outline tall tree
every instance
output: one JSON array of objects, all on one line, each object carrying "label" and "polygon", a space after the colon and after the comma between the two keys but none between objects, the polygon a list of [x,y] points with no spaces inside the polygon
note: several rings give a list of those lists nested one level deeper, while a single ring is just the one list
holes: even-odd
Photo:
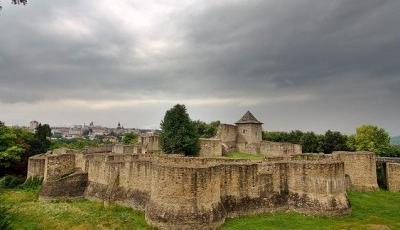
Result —
[{"label": "tall tree", "polygon": [[334,151],[344,151],[348,150],[346,143],[347,141],[347,137],[339,132],[338,131],[334,131],[328,130],[325,134],[323,144],[323,152],[327,154],[329,154],[333,152]]},{"label": "tall tree", "polygon": [[356,133],[354,137],[355,146],[356,150],[361,151],[369,151],[373,152],[377,154],[383,149],[389,146],[390,142],[390,137],[388,133],[382,128],[372,125],[365,125],[361,126],[356,129]]},{"label": "tall tree", "polygon": [[183,153],[186,155],[196,155],[200,149],[198,141],[199,136],[196,128],[194,124],[191,120],[188,114],[184,105],[177,104],[174,107],[167,111],[161,124],[160,145],[163,151],[168,154],[178,154]]},{"label": "tall tree", "polygon": [[300,144],[302,145],[302,149],[304,153],[319,153],[323,151],[323,149],[322,147],[324,138],[323,135],[317,135],[313,132],[307,132],[302,135],[300,139]]}]

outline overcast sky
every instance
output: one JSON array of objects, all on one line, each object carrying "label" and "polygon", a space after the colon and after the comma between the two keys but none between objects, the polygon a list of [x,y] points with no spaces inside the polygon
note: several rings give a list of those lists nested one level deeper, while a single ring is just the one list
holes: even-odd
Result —
[{"label": "overcast sky", "polygon": [[225,123],[234,123],[249,109],[263,123],[266,130],[311,130],[319,133],[329,129],[352,133],[359,124],[372,123],[387,129],[391,135],[400,135],[400,0],[334,0],[330,1],[312,0],[209,1],[201,0],[180,1],[162,0],[158,1],[108,0],[89,1],[73,0],[41,1],[31,0],[27,6],[13,6],[2,0],[3,9],[0,13],[0,119],[8,124],[27,124],[31,119],[54,125],[69,125],[93,122],[113,127],[119,122],[126,127],[157,128],[166,110],[177,103],[185,103],[192,118],[206,121],[219,120]]}]

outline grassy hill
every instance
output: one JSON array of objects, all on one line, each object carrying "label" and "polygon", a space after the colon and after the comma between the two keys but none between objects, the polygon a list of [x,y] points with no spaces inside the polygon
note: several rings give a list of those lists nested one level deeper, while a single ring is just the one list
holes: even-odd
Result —
[{"label": "grassy hill", "polygon": [[[30,191],[15,189],[0,190],[0,196],[1,204],[9,207],[12,229],[72,229],[76,230],[113,229],[153,229],[146,224],[143,213],[134,211],[131,209],[115,205],[105,208],[102,203],[87,200],[63,201],[48,203],[39,201],[37,191]],[[314,217],[290,212],[258,215],[227,219],[221,230],[228,229],[236,230],[243,229],[255,230],[272,229],[301,229],[305,230],[320,229],[335,229],[339,230],[348,229],[364,229],[368,230],[387,229],[400,229],[400,193],[394,193],[382,191],[368,193],[350,192],[349,196],[352,206],[352,214],[341,217]]]},{"label": "grassy hill", "polygon": [[391,137],[391,144],[393,144],[400,145],[400,136],[395,136],[397,137]]}]

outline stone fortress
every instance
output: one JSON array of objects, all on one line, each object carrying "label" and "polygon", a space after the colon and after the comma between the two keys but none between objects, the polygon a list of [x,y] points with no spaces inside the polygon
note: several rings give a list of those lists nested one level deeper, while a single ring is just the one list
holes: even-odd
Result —
[{"label": "stone fortress", "polygon": [[[140,137],[140,142],[135,145],[117,145],[86,149],[82,151],[59,149],[29,158],[28,177],[42,177],[44,181],[39,199],[48,200],[82,198],[101,200],[106,204],[115,203],[130,207],[136,210],[144,211],[147,223],[161,229],[213,229],[223,224],[226,218],[252,214],[290,210],[301,213],[317,215],[344,215],[352,210],[345,190],[369,191],[378,189],[376,170],[376,156],[368,152],[335,152],[329,155],[319,154],[302,154],[300,146],[291,144],[267,142],[262,141],[262,124],[249,111],[234,125],[221,124],[215,138],[200,139],[201,150],[198,157],[190,157],[163,154],[159,147],[157,135],[148,135]],[[265,155],[264,160],[236,160],[222,157],[229,151],[241,151]],[[392,188],[400,190],[400,164],[390,163],[387,172]]]}]

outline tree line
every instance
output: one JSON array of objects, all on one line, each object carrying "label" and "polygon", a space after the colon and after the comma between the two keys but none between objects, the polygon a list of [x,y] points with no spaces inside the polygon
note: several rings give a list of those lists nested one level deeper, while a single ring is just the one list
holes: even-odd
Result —
[{"label": "tree line", "polygon": [[50,146],[50,142],[51,130],[48,124],[39,124],[34,133],[22,128],[7,127],[3,122],[0,122],[0,176],[6,173],[13,174],[22,175],[26,174],[28,158],[32,156],[37,154],[46,152]]},{"label": "tree line", "polygon": [[349,135],[342,134],[338,131],[333,131],[329,130],[324,133],[326,134],[316,134],[313,132],[303,132],[299,130],[296,130],[288,132],[263,132],[263,139],[268,141],[281,142],[285,142],[302,145],[303,153],[322,153],[329,154],[335,151],[370,151],[380,156],[393,157],[400,157],[400,146],[390,144],[390,137],[387,131],[374,125],[363,125],[355,129],[356,130],[355,134]]}]

